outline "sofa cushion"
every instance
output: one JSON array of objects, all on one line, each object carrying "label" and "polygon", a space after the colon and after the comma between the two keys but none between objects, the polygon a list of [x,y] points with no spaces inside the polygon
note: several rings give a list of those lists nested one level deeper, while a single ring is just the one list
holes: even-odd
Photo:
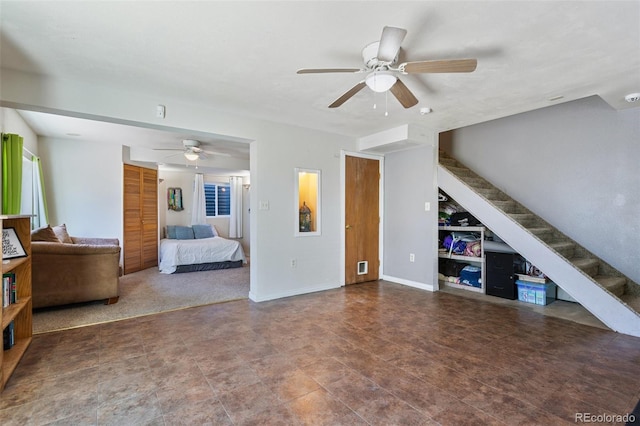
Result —
[{"label": "sofa cushion", "polygon": [[183,239],[181,240],[188,239],[194,239],[194,232],[192,228],[187,226],[176,226],[176,239]]},{"label": "sofa cushion", "polygon": [[208,224],[204,224],[206,225],[192,225],[192,228],[194,233],[194,237],[197,239],[207,238],[211,238],[215,236],[212,226]]},{"label": "sofa cushion", "polygon": [[60,224],[62,225],[55,226],[52,228],[55,234],[62,243],[74,244],[73,243],[73,241],[67,231],[66,224]]},{"label": "sofa cushion", "polygon": [[31,241],[38,241],[51,242],[60,243],[61,242],[49,224],[47,226],[36,229],[31,232]]}]

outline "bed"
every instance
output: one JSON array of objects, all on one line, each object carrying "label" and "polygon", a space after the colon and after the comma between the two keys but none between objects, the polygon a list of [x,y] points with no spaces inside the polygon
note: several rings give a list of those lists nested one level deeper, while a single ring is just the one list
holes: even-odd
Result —
[{"label": "bed", "polygon": [[226,239],[218,236],[208,238],[190,239],[160,239],[160,260],[159,269],[161,273],[167,274],[239,267],[247,263],[245,255],[241,245],[238,241]]}]

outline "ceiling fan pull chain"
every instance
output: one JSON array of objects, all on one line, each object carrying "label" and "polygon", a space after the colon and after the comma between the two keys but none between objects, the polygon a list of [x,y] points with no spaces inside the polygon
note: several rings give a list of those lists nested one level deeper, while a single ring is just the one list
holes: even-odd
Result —
[{"label": "ceiling fan pull chain", "polygon": [[388,116],[388,91],[386,91],[385,94],[385,116]]}]

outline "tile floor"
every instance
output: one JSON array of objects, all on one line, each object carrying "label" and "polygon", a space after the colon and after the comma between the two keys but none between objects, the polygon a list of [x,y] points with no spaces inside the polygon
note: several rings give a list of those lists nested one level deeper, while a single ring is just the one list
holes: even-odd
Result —
[{"label": "tile floor", "polygon": [[632,410],[640,396],[640,339],[594,327],[545,316],[534,311],[461,297],[443,292],[432,293],[390,283],[377,282],[262,303],[240,301],[195,308],[37,336],[0,397],[0,425],[173,425],[226,424],[311,425],[532,424],[574,424],[576,413],[624,415]]}]

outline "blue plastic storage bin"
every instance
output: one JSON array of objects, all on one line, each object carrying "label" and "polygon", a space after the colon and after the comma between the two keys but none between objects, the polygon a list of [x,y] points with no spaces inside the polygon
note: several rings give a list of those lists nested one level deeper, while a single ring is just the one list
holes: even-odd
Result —
[{"label": "blue plastic storage bin", "polygon": [[552,302],[556,299],[556,290],[557,292],[556,284],[552,282],[544,283],[538,283],[520,280],[517,280],[516,283],[518,291],[518,300],[529,303],[540,305],[546,305]]}]

